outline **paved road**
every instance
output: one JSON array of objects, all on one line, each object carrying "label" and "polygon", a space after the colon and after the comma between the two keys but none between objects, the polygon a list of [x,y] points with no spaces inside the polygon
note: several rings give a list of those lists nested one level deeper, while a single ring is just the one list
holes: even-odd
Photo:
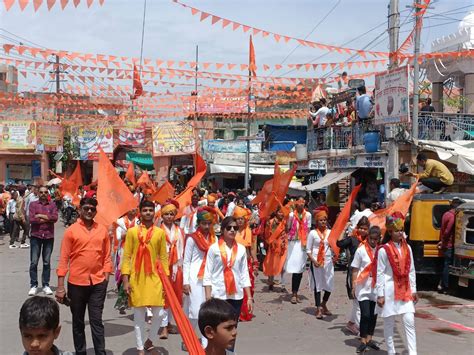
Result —
[{"label": "paved road", "polygon": [[[349,354],[354,353],[358,342],[355,337],[345,333],[344,329],[349,303],[346,296],[344,282],[345,276],[343,272],[336,272],[336,289],[331,297],[329,305],[334,315],[321,321],[315,318],[313,299],[305,280],[302,285],[303,303],[298,305],[289,304],[289,295],[276,292],[268,292],[262,276],[258,278],[255,297],[256,303],[256,316],[252,322],[240,324],[236,350],[241,354]],[[417,307],[416,327],[417,331],[419,354],[466,354],[474,352],[474,301],[442,295],[432,292],[420,292],[421,299]],[[8,236],[0,236],[0,290],[1,314],[0,341],[1,347],[0,354],[11,355],[22,354],[22,349],[18,328],[18,313],[22,302],[26,299],[29,286],[29,250],[8,250]],[[116,297],[110,284],[105,306],[104,315],[106,334],[106,344],[110,354],[135,354],[132,316],[129,310],[126,315],[119,315],[113,307]],[[56,344],[63,350],[73,350],[70,310],[61,305],[62,332]],[[168,340],[163,340],[158,344],[163,354],[180,354],[180,335],[171,335]],[[53,267],[57,266],[60,241],[64,229],[58,224],[56,241],[52,259]],[[397,323],[396,347],[400,353],[405,353],[405,341],[401,335],[400,323]],[[382,321],[376,327],[375,340],[382,342],[381,349],[386,349],[383,342]],[[88,346],[92,347],[89,327],[86,327]],[[53,273],[52,286],[56,285],[56,277]],[[386,354],[386,351],[372,352],[374,354]]]}]

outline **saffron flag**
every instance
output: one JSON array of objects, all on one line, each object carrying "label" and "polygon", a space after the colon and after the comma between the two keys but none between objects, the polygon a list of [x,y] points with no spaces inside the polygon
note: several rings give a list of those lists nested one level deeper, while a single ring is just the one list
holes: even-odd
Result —
[{"label": "saffron flag", "polygon": [[136,183],[136,184],[144,190],[147,189],[155,190],[155,187],[148,174],[147,171],[144,171],[138,179]]},{"label": "saffron flag", "polygon": [[166,201],[166,200],[170,199],[174,197],[175,189],[172,184],[168,181],[166,181],[163,185],[159,187],[157,191],[151,196],[151,200],[161,205],[163,205]]},{"label": "saffron flag", "polygon": [[191,187],[193,188],[197,186],[204,176],[206,172],[207,168],[207,166],[204,160],[200,155],[196,153],[195,158],[195,170],[194,175],[189,181],[187,185],[187,188]]},{"label": "saffron flag", "polygon": [[124,214],[138,206],[138,202],[119,175],[107,157],[103,150],[99,148],[98,186],[97,191],[97,199],[98,203],[97,210],[96,221],[104,226],[108,227]]},{"label": "saffron flag", "polygon": [[250,35],[249,55],[249,72],[250,72],[252,76],[256,77],[256,69],[257,69],[256,65],[255,52],[252,39],[252,35]]},{"label": "saffron flag", "polygon": [[252,205],[256,205],[268,201],[271,195],[273,186],[273,179],[268,179],[264,184],[262,188],[258,193],[256,197],[250,202]]},{"label": "saffron flag", "polygon": [[134,165],[133,163],[130,163],[127,170],[125,177],[128,181],[130,181],[135,187],[136,185],[136,181]]},{"label": "saffron flag", "polygon": [[163,285],[166,300],[176,321],[176,323],[183,341],[190,355],[205,355],[205,352],[200,343],[189,320],[184,313],[184,312],[175,293],[172,285],[159,259],[156,264],[156,269]]},{"label": "saffron flag", "polygon": [[143,87],[141,81],[140,75],[135,65],[134,64],[133,73],[133,94],[131,97],[132,101],[136,99],[143,94]]},{"label": "saffron flag", "polygon": [[176,218],[179,218],[183,216],[185,208],[191,203],[191,201],[193,194],[194,187],[188,187],[180,193],[175,199],[179,204],[179,209]]},{"label": "saffron flag", "polygon": [[339,255],[339,248],[336,244],[337,240],[341,234],[350,218],[351,209],[359,191],[361,187],[359,183],[352,191],[348,199],[341,212],[338,216],[336,220],[328,238],[329,243],[331,248],[335,255],[336,260]]},{"label": "saffron flag", "polygon": [[397,199],[389,206],[383,209],[377,210],[374,214],[369,217],[369,221],[371,225],[375,225],[380,227],[382,231],[382,235],[384,234],[386,229],[385,225],[386,217],[397,211],[401,213],[406,216],[414,196],[418,183],[418,178],[413,185],[402,195]]},{"label": "saffron flag", "polygon": [[79,188],[83,183],[81,169],[79,160],[77,163],[76,167],[73,173],[68,177],[63,179],[60,186],[60,190],[62,195],[66,195],[71,197],[73,205],[78,205],[80,200],[78,195],[79,193]]}]

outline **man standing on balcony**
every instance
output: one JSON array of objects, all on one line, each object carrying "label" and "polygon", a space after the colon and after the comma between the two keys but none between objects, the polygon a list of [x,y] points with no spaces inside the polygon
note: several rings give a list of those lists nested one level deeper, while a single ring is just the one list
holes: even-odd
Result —
[{"label": "man standing on balcony", "polygon": [[327,106],[327,102],[325,98],[321,98],[318,102],[322,105],[321,106],[316,112],[311,112],[310,110],[310,115],[312,116],[313,122],[313,126],[316,128],[322,128],[326,126],[327,120],[327,116],[330,110]]},{"label": "man standing on balcony", "polygon": [[357,90],[357,91],[359,95],[356,100],[356,108],[357,114],[359,121],[364,121],[369,119],[370,118],[370,114],[372,110],[372,104],[370,96],[366,93],[366,87],[364,86],[360,86]]},{"label": "man standing on balcony", "polygon": [[454,177],[447,167],[442,163],[436,160],[428,159],[424,153],[419,153],[416,158],[417,164],[421,166],[424,170],[421,174],[417,174],[410,172],[406,173],[406,175],[420,178],[419,179],[419,183],[428,188],[434,191],[432,193],[438,194],[443,193],[449,186],[453,185]]}]

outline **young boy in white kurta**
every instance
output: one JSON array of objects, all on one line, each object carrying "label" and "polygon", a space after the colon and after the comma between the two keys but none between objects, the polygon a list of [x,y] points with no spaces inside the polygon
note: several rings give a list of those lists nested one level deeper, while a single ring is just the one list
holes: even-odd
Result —
[{"label": "young boy in white kurta", "polygon": [[[306,251],[311,262],[310,269],[310,286],[314,291],[315,303],[317,308],[316,315],[316,319],[322,319],[324,315],[333,315],[328,309],[327,305],[330,295],[334,287],[334,267],[332,259],[332,251],[329,244],[329,239],[330,229],[327,228],[327,208],[321,207],[314,211],[314,215],[316,222],[316,228],[309,233]],[[321,303],[321,292],[324,291],[323,301]]]},{"label": "young boy in white kurta", "polygon": [[376,283],[377,299],[377,303],[380,308],[377,313],[384,319],[384,335],[387,348],[388,354],[395,354],[394,337],[395,316],[401,315],[407,339],[409,355],[417,355],[415,323],[414,318],[415,309],[414,304],[418,299],[416,292],[416,278],[412,250],[406,241],[403,236],[404,218],[401,213],[396,212],[392,215],[387,217],[386,226],[389,239],[378,251],[377,264],[377,279]]},{"label": "young boy in white kurta", "polygon": [[305,210],[305,200],[301,198],[296,202],[296,206],[294,211],[290,213],[287,226],[288,234],[288,250],[286,263],[284,269],[286,273],[292,273],[292,294],[291,303],[295,304],[299,302],[298,293],[307,259],[306,250],[306,244],[308,235],[311,229],[311,213]]}]

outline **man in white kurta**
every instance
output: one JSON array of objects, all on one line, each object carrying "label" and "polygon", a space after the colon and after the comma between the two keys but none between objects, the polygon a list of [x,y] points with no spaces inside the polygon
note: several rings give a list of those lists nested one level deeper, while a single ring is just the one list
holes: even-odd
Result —
[{"label": "man in white kurta", "polygon": [[196,215],[198,207],[199,199],[198,195],[193,195],[191,201],[191,205],[187,206],[186,207],[180,222],[180,227],[184,232],[186,237],[192,234],[196,231],[197,225],[197,220]]}]

